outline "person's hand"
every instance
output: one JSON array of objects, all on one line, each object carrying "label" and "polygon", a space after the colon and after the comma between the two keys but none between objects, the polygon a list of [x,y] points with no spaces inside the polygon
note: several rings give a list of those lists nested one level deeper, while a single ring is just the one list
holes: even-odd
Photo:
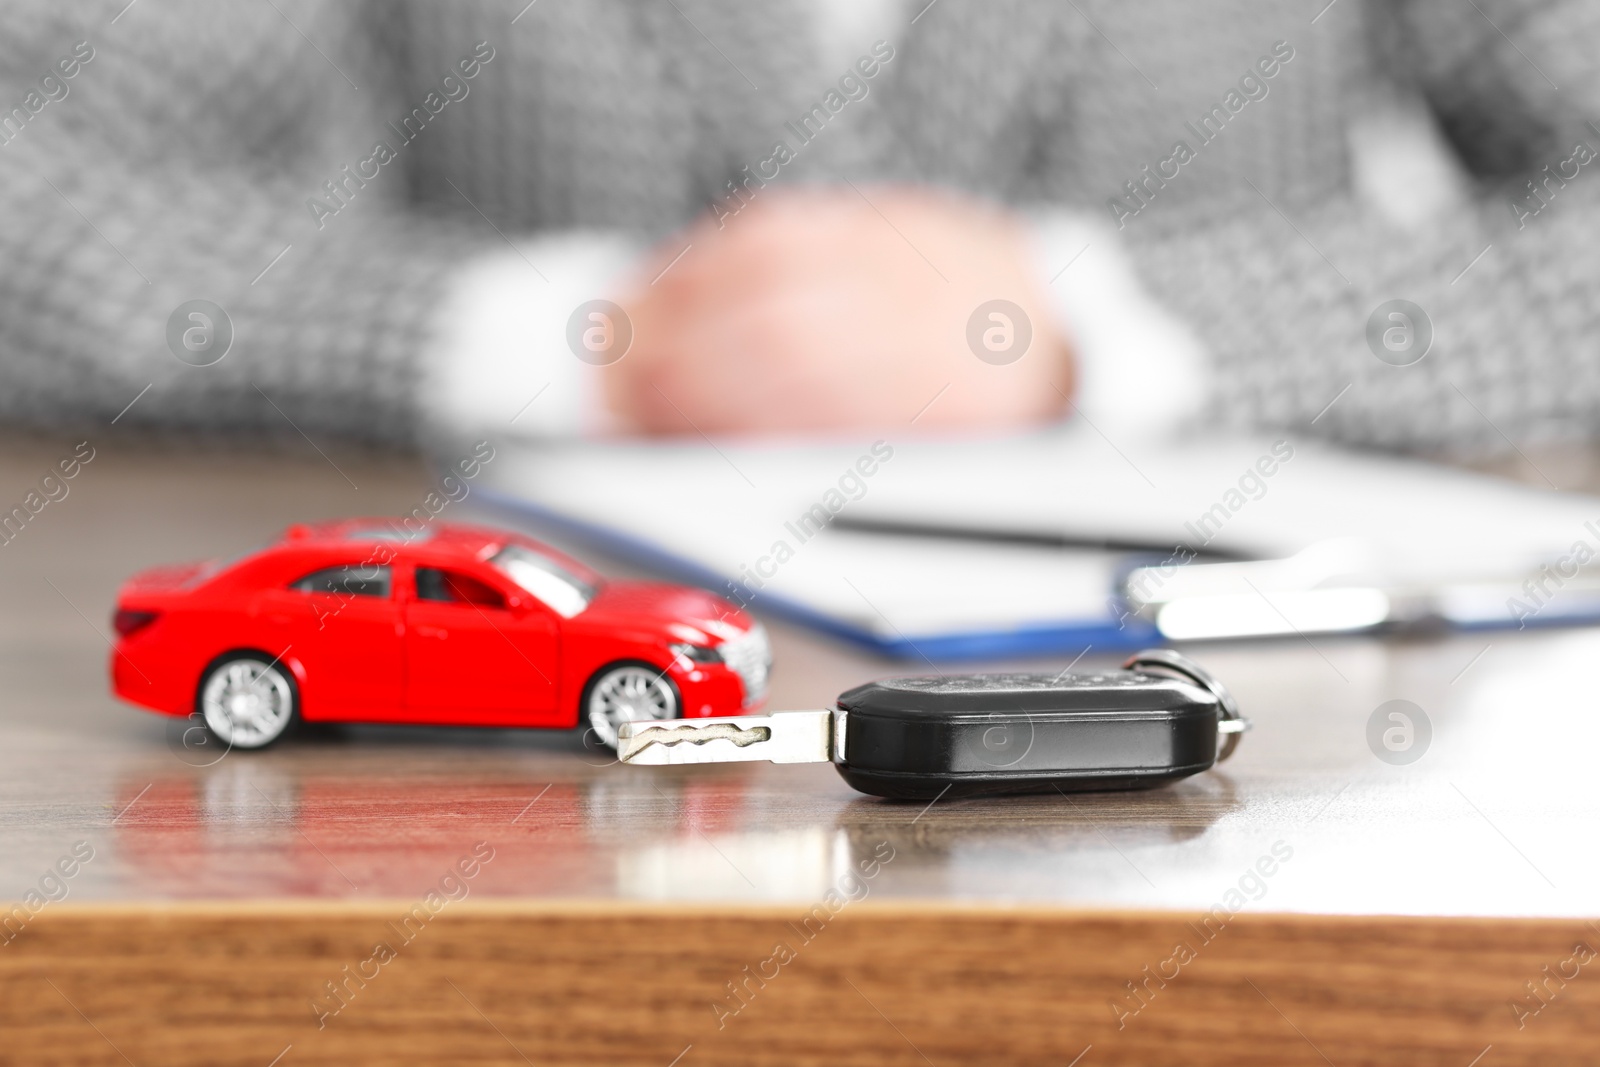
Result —
[{"label": "person's hand", "polygon": [[[633,429],[657,433],[788,431],[846,428],[1013,426],[1047,419],[1061,412],[1072,383],[1070,354],[1050,314],[1019,224],[995,210],[922,189],[846,188],[797,191],[763,190],[723,227],[709,218],[664,244],[643,270],[637,292],[624,304],[633,326],[632,349],[605,374],[608,405]],[[973,314],[995,299],[1020,307],[1025,323],[1007,309]]]}]

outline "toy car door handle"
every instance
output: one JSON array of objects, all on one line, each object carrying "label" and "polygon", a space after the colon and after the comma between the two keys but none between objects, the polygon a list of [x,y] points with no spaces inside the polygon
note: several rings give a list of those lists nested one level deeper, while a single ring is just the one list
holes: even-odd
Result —
[{"label": "toy car door handle", "polygon": [[448,637],[448,631],[443,628],[425,625],[417,625],[416,632],[419,637],[444,639]]}]

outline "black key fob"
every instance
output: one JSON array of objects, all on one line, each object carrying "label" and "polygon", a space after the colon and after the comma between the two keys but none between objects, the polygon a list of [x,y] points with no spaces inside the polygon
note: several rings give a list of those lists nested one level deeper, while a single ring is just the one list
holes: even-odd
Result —
[{"label": "black key fob", "polygon": [[1001,794],[1127,790],[1157,787],[1206,770],[1231,753],[1246,724],[1228,692],[1199,666],[1170,650],[1154,650],[1131,657],[1121,670],[1080,674],[992,674],[891,679],[864,684],[841,695],[838,701],[844,743],[834,759],[840,774],[856,790],[881,797],[912,800]]}]

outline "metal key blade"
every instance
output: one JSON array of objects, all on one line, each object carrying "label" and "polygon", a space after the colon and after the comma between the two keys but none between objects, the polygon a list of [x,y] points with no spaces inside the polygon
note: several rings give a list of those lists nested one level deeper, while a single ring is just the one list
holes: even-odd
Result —
[{"label": "metal key blade", "polygon": [[750,761],[782,763],[828,762],[831,756],[834,712],[824,709],[809,711],[785,711],[768,715],[701,719],[666,723],[647,721],[622,723],[619,732],[619,754],[622,762],[639,765],[658,765]]}]

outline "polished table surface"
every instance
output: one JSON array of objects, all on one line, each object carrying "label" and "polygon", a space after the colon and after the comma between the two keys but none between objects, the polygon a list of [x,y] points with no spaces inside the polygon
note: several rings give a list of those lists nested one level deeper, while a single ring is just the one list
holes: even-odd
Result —
[{"label": "polished table surface", "polygon": [[[1103,984],[1064,974],[1051,997],[1085,980],[1080,1030],[1012,1047],[1013,1059],[1064,1063],[1089,1043],[1098,1062],[1137,1062],[1159,1043],[1153,1023],[1136,1044],[1122,987],[1221,906],[1239,931],[1230,952],[1287,966],[1298,951],[1353,961],[1347,929],[1371,949],[1419,935],[1404,963],[1369,963],[1353,988],[1497,962],[1443,1008],[1462,1036],[1387,1054],[1366,1046],[1314,988],[1256,989],[1249,1041],[1209,1046],[1238,1062],[1310,1062],[1466,1062],[1492,1043],[1496,1062],[1551,1062],[1566,1028],[1595,1025],[1600,998],[1575,979],[1532,1027],[1509,1003],[1592,932],[1580,919],[1600,915],[1600,793],[1593,782],[1600,723],[1593,679],[1600,629],[1467,634],[1417,640],[1305,639],[1187,649],[1230,685],[1255,727],[1227,764],[1166,789],[1135,793],[894,804],[856,794],[827,766],[620,767],[562,733],[351,727],[309,729],[265,753],[220,753],[175,722],[120,704],[106,692],[109,616],[117,583],[144,565],[245,551],[294,520],[411,510],[431,485],[420,462],[280,447],[263,452],[99,441],[93,462],[0,552],[0,903],[55,896],[0,953],[0,984],[53,1019],[36,1033],[83,1046],[88,1062],[112,1052],[77,1020],[97,992],[92,968],[51,993],[27,976],[73,975],[74,941],[100,922],[125,932],[145,921],[224,921],[231,914],[270,926],[401,914],[433,892],[459,936],[481,923],[489,940],[516,938],[516,922],[641,928],[657,944],[678,924],[689,953],[717,918],[762,924],[750,963],[771,956],[771,932],[815,914],[848,916],[878,959],[893,951],[895,922],[914,940],[951,923],[997,919],[1021,959],[1050,931],[1093,945],[1093,924],[1125,923],[1150,945],[1111,960]],[[771,623],[776,657],[771,707],[815,707],[866,678],[929,668],[880,661],[785,625]],[[1381,761],[1369,738],[1374,711],[1392,699],[1412,701],[1428,724],[1411,763]],[[0,461],[0,503],[19,501],[71,442],[12,439]],[[873,1062],[957,1062],[965,1046],[931,1019],[918,1039],[882,1046]],[[610,1047],[604,1061],[665,1062],[695,1035]],[[533,1060],[596,1059],[552,1039]],[[747,1026],[748,1045],[723,1045],[724,1054],[749,1063],[763,1045]],[[1227,1010],[1198,1000],[1180,1016],[1176,992],[1168,1023]],[[212,1060],[233,1063],[226,1028],[214,1021]],[[142,1038],[148,1055],[188,1062],[152,1032]],[[65,879],[50,873],[75,850],[91,857]],[[1113,667],[1117,658],[1087,648],[1078,669]],[[493,519],[469,499],[443,517]],[[1075,656],[1006,666],[1059,671]],[[781,1040],[802,1061],[803,1026]],[[472,855],[481,858],[469,880],[451,874]],[[331,956],[333,972],[369,952]],[[637,981],[613,998],[650,996]],[[132,967],[150,943],[121,957]]]}]

